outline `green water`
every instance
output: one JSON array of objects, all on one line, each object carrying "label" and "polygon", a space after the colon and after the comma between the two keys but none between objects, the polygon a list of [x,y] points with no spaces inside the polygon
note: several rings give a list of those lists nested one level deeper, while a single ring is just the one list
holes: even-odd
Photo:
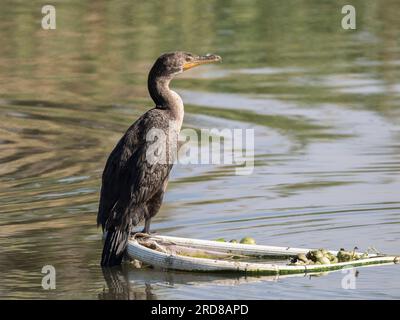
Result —
[{"label": "green water", "polygon": [[[231,165],[178,165],[174,168],[163,206],[151,226],[161,234],[205,239],[254,237],[259,244],[303,247],[352,248],[356,245],[362,250],[372,245],[386,253],[399,253],[400,233],[400,38],[399,1],[351,1],[357,11],[357,30],[343,30],[341,8],[345,1],[255,1],[53,1],[57,11],[57,30],[41,30],[41,1],[2,0],[0,14],[0,266],[1,273],[0,298],[110,299],[249,298],[312,298],[380,298],[385,299],[400,298],[400,270],[398,265],[359,269],[355,289],[342,289],[343,272],[317,277],[280,278],[209,275],[134,269],[130,266],[103,273],[98,264],[102,246],[101,233],[95,224],[101,173],[108,155],[121,135],[140,114],[153,106],[146,89],[147,72],[161,52],[183,50],[199,54],[214,53],[223,56],[223,63],[194,69],[174,80],[173,87],[182,97],[185,104],[184,128],[255,128],[255,167],[252,175],[238,176]],[[43,290],[41,268],[49,264],[56,268],[56,290]]]}]

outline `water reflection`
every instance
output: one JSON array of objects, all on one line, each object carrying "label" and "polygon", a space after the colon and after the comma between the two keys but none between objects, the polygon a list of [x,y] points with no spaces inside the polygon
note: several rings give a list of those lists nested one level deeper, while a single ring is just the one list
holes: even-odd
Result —
[{"label": "water reflection", "polygon": [[280,276],[254,276],[236,275],[231,273],[221,274],[190,273],[186,272],[138,269],[136,269],[130,265],[125,264],[119,267],[111,268],[104,268],[103,271],[104,278],[107,286],[99,296],[100,299],[116,299],[133,300],[144,299],[148,300],[159,299],[155,293],[159,286],[173,287],[181,285],[187,286],[188,285],[197,287],[202,286],[241,286],[239,285],[263,281],[277,281],[284,278],[296,276],[304,277],[304,275]]},{"label": "water reflection", "polygon": [[130,283],[129,272],[135,272],[128,266],[124,265],[122,266],[118,266],[114,268],[104,268],[103,273],[105,281],[107,288],[105,288],[103,292],[99,294],[99,299],[104,300],[153,300],[157,299],[157,295],[154,294],[150,283],[147,280],[142,286]]},{"label": "water reflection", "polygon": [[[343,292],[348,291],[344,287],[356,286],[369,277],[368,270],[374,271],[381,270],[382,266],[375,267],[367,266],[354,269],[351,268],[329,272],[286,275],[240,275],[232,273],[218,273],[212,274],[177,271],[166,271],[149,268],[138,269],[130,264],[125,264],[117,267],[103,269],[103,275],[106,284],[97,298],[104,300],[152,300],[169,298],[168,290],[181,291],[184,295],[188,287],[196,291],[195,297],[207,298],[210,294],[210,288],[214,289],[216,299],[227,299],[231,297],[226,295],[226,291],[241,292],[244,299],[254,298],[253,293],[259,296],[255,298],[265,298],[265,292],[272,289],[277,285],[284,286],[294,282],[299,282],[309,288],[313,287],[315,291],[323,281],[342,287]],[[307,297],[293,295],[293,299],[302,299]],[[286,294],[276,293],[276,298],[281,298]],[[257,287],[256,292],[251,292],[251,287]],[[335,293],[332,288],[327,296]],[[308,294],[308,298],[312,298],[312,294]]]},{"label": "water reflection", "polygon": [[[340,28],[341,14],[337,2],[252,0],[245,2],[177,0],[158,1],[70,1],[57,4],[57,31],[45,31],[40,28],[40,1],[7,1],[2,2],[0,18],[0,268],[4,274],[0,296],[7,298],[111,298],[116,295],[144,298],[225,297],[228,291],[231,298],[269,298],[307,296],[309,283],[300,278],[276,282],[267,289],[256,282],[241,282],[234,291],[213,284],[220,279],[164,273],[159,273],[160,283],[168,283],[168,276],[176,286],[160,286],[150,281],[146,293],[146,278],[154,273],[132,271],[125,265],[118,273],[104,277],[98,263],[101,250],[100,231],[95,226],[100,176],[107,156],[126,128],[144,111],[153,105],[147,94],[146,81],[149,66],[161,52],[181,49],[199,53],[216,52],[225,58],[222,64],[191,71],[173,82],[174,89],[182,95],[186,109],[184,126],[190,128],[255,128],[255,171],[251,176],[237,176],[233,166],[175,166],[162,210],[153,223],[158,233],[207,239],[253,236],[260,243],[283,246],[325,247],[331,249],[375,246],[383,252],[398,253],[400,214],[398,191],[400,187],[400,62],[398,1],[354,0],[352,4],[357,8],[357,31],[345,31]],[[395,266],[364,272],[363,287],[351,295],[363,298],[399,298],[400,286]],[[340,274],[325,276],[312,284],[319,288],[318,297],[341,298]],[[59,278],[56,292],[45,292],[40,288],[41,266],[55,264]],[[108,282],[110,286],[104,294],[101,288]],[[131,288],[131,278],[139,289]]]}]

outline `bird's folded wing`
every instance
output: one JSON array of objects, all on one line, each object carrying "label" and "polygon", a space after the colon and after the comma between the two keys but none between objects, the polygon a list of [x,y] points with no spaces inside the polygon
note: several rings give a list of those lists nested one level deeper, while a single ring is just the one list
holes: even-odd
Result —
[{"label": "bird's folded wing", "polygon": [[[148,158],[149,151],[152,145],[147,142],[137,147],[123,167],[116,170],[111,169],[109,176],[104,180],[102,191],[102,197],[108,204],[104,209],[109,211],[103,213],[101,223],[107,225],[106,230],[110,227],[124,227],[129,223],[129,219],[133,219],[135,224],[139,222],[143,217],[144,213],[141,206],[147,202],[163,186],[165,180],[168,176],[172,166],[164,161],[158,161]],[[109,191],[109,195],[103,194]],[[141,216],[134,217],[135,214]]]}]

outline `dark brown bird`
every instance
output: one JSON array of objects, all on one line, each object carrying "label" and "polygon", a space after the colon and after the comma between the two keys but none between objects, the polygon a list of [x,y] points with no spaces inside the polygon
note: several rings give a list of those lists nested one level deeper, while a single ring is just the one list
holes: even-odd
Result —
[{"label": "dark brown bird", "polygon": [[178,94],[169,88],[170,81],[177,75],[198,65],[220,61],[221,57],[214,55],[199,56],[184,52],[174,52],[161,55],[156,61],[150,71],[148,78],[148,89],[151,97],[155,103],[155,107],[144,114],[129,128],[111,153],[106,163],[102,178],[102,185],[97,220],[97,224],[102,225],[103,231],[106,235],[101,261],[101,266],[113,266],[121,263],[130,233],[132,228],[144,220],[145,224],[143,232],[150,233],[150,219],[155,216],[160,208],[167,185],[169,174],[173,164],[177,138],[181,128],[184,114],[184,108],[182,100]]}]

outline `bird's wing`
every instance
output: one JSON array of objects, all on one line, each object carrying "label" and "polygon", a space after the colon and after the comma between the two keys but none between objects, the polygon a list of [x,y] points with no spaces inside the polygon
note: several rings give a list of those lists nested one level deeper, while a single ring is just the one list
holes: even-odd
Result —
[{"label": "bird's wing", "polygon": [[138,148],[127,162],[124,177],[119,178],[121,185],[117,201],[113,207],[106,223],[106,229],[115,228],[124,228],[129,224],[137,225],[145,216],[147,208],[145,205],[163,185],[165,180],[168,176],[171,169],[171,165],[158,163],[154,164],[147,161],[146,156],[149,146],[147,143]]},{"label": "bird's wing", "polygon": [[172,165],[156,162],[158,163],[149,162],[147,158],[147,151],[152,150],[150,143],[146,143],[137,145],[127,161],[119,171],[114,171],[118,173],[113,179],[114,189],[112,185],[108,188],[113,191],[118,187],[118,192],[112,193],[112,202],[108,203],[115,203],[108,211],[104,211],[101,216],[103,229],[107,231],[106,237],[103,249],[101,265],[106,266],[120,264],[122,257],[121,253],[125,250],[132,225],[137,225],[148,213],[148,202],[163,187],[171,169]]},{"label": "bird's wing", "polygon": [[[100,195],[99,208],[97,218],[97,224],[100,225],[101,224],[104,231],[106,221],[110,214],[111,210],[117,201],[120,193],[122,180],[125,175],[126,167],[126,161],[122,161],[122,153],[124,146],[125,135],[119,142],[110,155],[107,161],[103,172],[102,179],[102,183]],[[132,151],[135,152],[135,146]]]},{"label": "bird's wing", "polygon": [[[141,221],[146,213],[144,205],[162,187],[172,168],[172,164],[165,162],[162,153],[155,157],[153,150],[162,150],[164,141],[160,140],[156,143],[153,141],[138,141],[129,136],[130,130],[128,132],[113,151],[108,160],[103,175],[103,180],[98,217],[98,223],[103,225],[103,229],[116,228],[124,228],[129,224],[131,218],[134,225]],[[137,125],[136,127],[147,128],[152,127],[148,125]],[[145,131],[138,134],[142,137],[146,136]],[[150,159],[149,160],[149,155],[154,156]],[[138,133],[139,130],[132,130]]]},{"label": "bird's wing", "polygon": [[135,153],[142,143],[140,138],[144,127],[143,124],[146,113],[131,125],[112,151],[107,160],[102,176],[102,182],[97,220],[97,224],[102,225],[103,231],[106,223],[110,215],[111,210],[117,202],[126,177],[127,164],[131,156]]}]

